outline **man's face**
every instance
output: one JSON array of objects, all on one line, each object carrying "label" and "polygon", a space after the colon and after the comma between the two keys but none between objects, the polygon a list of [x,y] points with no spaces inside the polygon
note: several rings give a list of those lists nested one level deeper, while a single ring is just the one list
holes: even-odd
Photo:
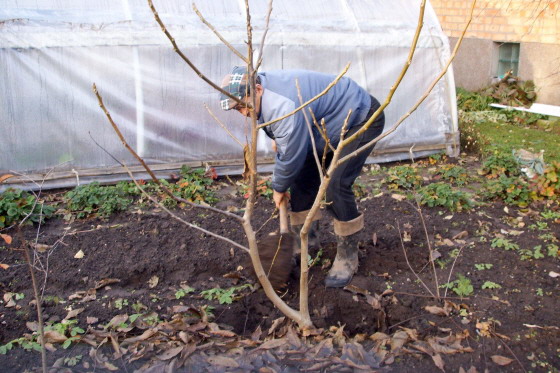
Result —
[{"label": "man's face", "polygon": [[[251,109],[248,104],[252,103],[252,95],[247,95],[242,99],[242,103],[238,103],[233,109],[238,111],[238,112],[247,117],[250,117]],[[261,96],[262,96],[263,89],[261,85],[257,84],[256,89],[256,104],[255,111],[257,118],[260,113]]]}]

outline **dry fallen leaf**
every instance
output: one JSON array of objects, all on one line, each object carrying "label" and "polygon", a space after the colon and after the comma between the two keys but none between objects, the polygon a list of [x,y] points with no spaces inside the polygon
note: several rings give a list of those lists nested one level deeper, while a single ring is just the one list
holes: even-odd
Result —
[{"label": "dry fallen leaf", "polygon": [[440,370],[445,371],[444,368],[444,363],[442,358],[441,355],[437,354],[431,356],[434,363]]},{"label": "dry fallen leaf", "polygon": [[492,355],[491,358],[493,362],[501,366],[504,366],[510,364],[513,360],[503,356],[497,355]]},{"label": "dry fallen leaf", "polygon": [[48,331],[44,331],[45,342],[48,343],[61,343],[65,342],[68,338],[60,333],[56,331],[52,330]]},{"label": "dry fallen leaf", "polygon": [[398,201],[402,201],[406,199],[406,196],[404,195],[398,194],[394,193],[396,194],[391,194],[391,197],[396,200]]},{"label": "dry fallen leaf", "polygon": [[447,316],[449,315],[449,311],[441,307],[433,306],[427,306],[426,305],[425,310],[432,314],[442,316]]},{"label": "dry fallen leaf", "polygon": [[273,339],[265,342],[258,347],[257,350],[265,350],[277,348],[286,344],[286,342],[285,338],[280,338],[282,339]]},{"label": "dry fallen leaf", "polygon": [[159,282],[159,277],[154,275],[155,276],[152,276],[148,282],[149,288],[153,288],[157,286]]},{"label": "dry fallen leaf", "polygon": [[84,256],[84,252],[81,250],[79,250],[74,256],[74,258],[78,259],[82,259]]},{"label": "dry fallen leaf", "polygon": [[239,368],[239,364],[232,358],[227,357],[223,356],[212,356],[207,359],[207,362],[211,364],[212,365],[217,365],[222,367],[233,368]]},{"label": "dry fallen leaf", "polygon": [[491,324],[488,322],[477,322],[476,324],[476,328],[478,329],[480,334],[483,336],[490,337],[491,335]]},{"label": "dry fallen leaf", "polygon": [[468,231],[463,231],[459,233],[452,237],[453,240],[463,239],[467,237],[468,237]]},{"label": "dry fallen leaf", "polygon": [[68,320],[73,318],[75,317],[82,312],[83,312],[85,308],[80,308],[78,309],[70,310],[64,319],[64,320]]},{"label": "dry fallen leaf", "polygon": [[172,348],[165,351],[161,354],[160,354],[156,357],[161,360],[168,360],[174,357],[180,353],[183,350],[184,346],[180,346],[178,347]]},{"label": "dry fallen leaf", "polygon": [[12,237],[6,234],[0,234],[0,236],[8,245],[12,243]]},{"label": "dry fallen leaf", "polygon": [[5,269],[3,270],[7,270],[10,266],[8,264],[0,263],[0,268]]},{"label": "dry fallen leaf", "polygon": [[411,233],[406,231],[404,231],[403,234],[403,242],[411,242],[412,238],[411,240]]},{"label": "dry fallen leaf", "polygon": [[2,183],[6,180],[12,177],[14,177],[14,175],[10,174],[2,174],[4,175],[0,175],[0,183]]},{"label": "dry fallen leaf", "polygon": [[559,273],[552,271],[550,271],[549,274],[550,277],[555,278],[559,277],[560,275]]},{"label": "dry fallen leaf", "polygon": [[104,278],[96,283],[94,287],[95,290],[99,290],[101,288],[111,284],[120,282],[120,279],[110,278]]}]

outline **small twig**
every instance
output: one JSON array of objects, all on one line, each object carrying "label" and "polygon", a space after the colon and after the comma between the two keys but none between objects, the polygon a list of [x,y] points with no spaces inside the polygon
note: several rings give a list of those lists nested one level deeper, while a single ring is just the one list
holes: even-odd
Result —
[{"label": "small twig", "polygon": [[36,303],[37,310],[38,324],[38,330],[40,338],[41,350],[42,369],[43,373],[47,373],[47,368],[46,353],[44,333],[42,308],[41,301],[38,290],[37,283],[35,276],[35,272],[32,265],[31,258],[29,253],[29,249],[27,243],[24,238],[21,229],[21,223],[18,227],[17,233],[19,237],[29,269],[31,277],[33,290]]},{"label": "small twig", "polygon": [[438,298],[440,297],[438,277],[437,274],[433,252],[434,251],[432,247],[428,232],[422,210],[418,201],[419,200],[416,200],[417,206],[417,211],[420,217],[425,235],[428,247],[429,253],[429,261],[431,262],[436,289],[436,293]]},{"label": "small twig", "polygon": [[270,277],[270,273],[273,267],[278,254],[282,246],[282,240],[283,236],[284,235],[280,234],[276,250],[267,273],[267,277]]},{"label": "small twig", "polygon": [[279,209],[275,208],[272,213],[270,217],[255,231],[255,233],[259,233],[270,221],[274,218],[275,214],[278,210]]},{"label": "small twig", "polygon": [[[406,295],[410,296],[428,298],[437,299],[436,297],[432,295],[416,294],[415,293],[399,292],[396,291],[392,293],[395,294]],[[467,297],[444,297],[446,296],[438,298],[441,300],[453,299],[454,300],[461,300],[470,299]]]},{"label": "small twig", "polygon": [[426,316],[425,314],[419,314],[421,315],[416,315],[411,317],[407,319],[392,325],[387,328],[389,330],[405,323],[414,319],[419,318]]},{"label": "small twig", "polygon": [[[463,246],[465,245],[461,246],[457,255],[454,260],[448,276],[447,282],[448,284],[451,280],[451,278],[455,264],[459,257],[462,251],[465,246]],[[446,296],[449,288],[446,287],[444,294],[444,299]]]},{"label": "small twig", "polygon": [[241,148],[244,148],[245,145],[238,140],[229,130],[214,114],[209,107],[205,104],[204,105],[208,112],[224,130],[231,138],[241,146]]},{"label": "small twig", "polygon": [[[340,159],[338,163],[342,163],[351,158],[356,156],[362,152],[372,148],[371,146],[393,133],[400,126],[402,122],[412,114],[428,96],[438,82],[447,72],[452,62],[455,58],[458,50],[463,40],[467,30],[472,20],[474,8],[477,0],[473,0],[470,13],[469,18],[464,28],[462,33],[457,42],[452,53],[445,66],[440,73],[432,82],[419,99],[408,112],[401,117],[390,129],[384,132],[376,138],[355,151]],[[373,114],[364,127],[369,127],[369,122],[372,122],[388,104],[384,104]],[[363,132],[359,131],[347,140],[352,141],[354,136],[359,136]]]},{"label": "small twig", "polygon": [[489,331],[494,337],[498,338],[500,342],[501,342],[514,358],[517,362],[521,368],[524,372],[528,372],[527,371],[516,355],[511,349],[503,340],[499,335],[490,330]]},{"label": "small twig", "polygon": [[404,244],[402,237],[401,231],[399,222],[397,220],[397,227],[402,248],[404,253],[405,259],[409,268],[412,272],[417,278],[428,292],[430,293],[433,298],[439,299],[439,297],[436,297],[433,293],[425,283],[414,270],[411,265],[408,259],[408,258]]}]

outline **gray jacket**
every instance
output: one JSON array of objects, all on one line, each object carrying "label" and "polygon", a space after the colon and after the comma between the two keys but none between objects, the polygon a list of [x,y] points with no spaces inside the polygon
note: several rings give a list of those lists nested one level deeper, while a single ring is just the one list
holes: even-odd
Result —
[{"label": "gray jacket", "polygon": [[[352,110],[349,122],[348,129],[363,122],[371,106],[371,99],[369,93],[352,80],[344,77],[322,97],[294,115],[268,126],[265,131],[269,137],[275,139],[278,149],[272,183],[273,189],[279,192],[285,192],[290,186],[299,173],[307,156],[312,154],[312,144],[306,122],[303,113],[304,109],[312,127],[312,131],[318,153],[322,154],[325,146],[325,142],[314,125],[310,109],[319,124],[324,117],[328,136],[332,145],[336,147],[340,139],[340,132],[347,114]],[[262,97],[259,123],[265,123],[289,113],[301,105],[295,81],[298,81],[303,102],[307,101],[321,92],[334,80],[336,76],[302,70],[281,70],[261,73],[259,75],[264,91]]]}]

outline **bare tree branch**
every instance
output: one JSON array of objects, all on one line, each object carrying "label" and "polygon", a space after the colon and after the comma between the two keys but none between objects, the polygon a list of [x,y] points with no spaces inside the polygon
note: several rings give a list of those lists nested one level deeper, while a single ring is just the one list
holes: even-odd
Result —
[{"label": "bare tree branch", "polygon": [[[315,140],[313,134],[311,125],[308,118],[305,110],[303,110],[302,113],[304,117],[308,130],[312,145],[313,153],[317,166],[320,177],[323,178],[323,172],[315,144]],[[297,78],[295,82],[299,100],[300,102],[300,106],[303,102],[303,98],[302,100],[301,92],[298,79]]]},{"label": "bare tree branch", "polygon": [[223,89],[209,79],[203,74],[199,70],[190,60],[180,49],[177,45],[174,38],[172,36],[168,31],[166,27],[160,18],[159,15],[154,6],[152,0],[147,0],[150,8],[154,16],[156,21],[160,26],[165,35],[167,36],[171,43],[175,52],[185,61],[198,76],[208,84],[218,91],[232,99],[240,104],[241,100]]},{"label": "bare tree branch", "polygon": [[259,56],[255,70],[258,71],[262,63],[263,57],[262,59],[266,36],[268,32],[269,28],[270,17],[272,10],[272,0],[269,0],[268,9],[266,18],[265,23],[265,29],[264,29],[259,49],[258,56]]},{"label": "bare tree branch", "polygon": [[238,140],[228,129],[214,114],[206,104],[204,105],[208,112],[216,121],[227,134],[236,142],[242,147],[240,148],[244,148],[245,145]]},{"label": "bare tree branch", "polygon": [[200,231],[206,234],[224,241],[247,252],[249,252],[248,248],[233,241],[227,238],[212,232],[188,222],[176,215],[143,189],[141,185],[137,182],[129,168],[123,164],[123,166],[138,189],[146,196],[156,205],[167,213],[176,220],[192,228]]},{"label": "bare tree branch", "polygon": [[[409,117],[429,95],[437,83],[447,72],[450,65],[456,56],[458,50],[463,40],[467,30],[472,20],[476,2],[478,0],[473,0],[469,17],[460,37],[458,40],[450,57],[446,64],[440,73],[433,81],[413,107],[396,122],[390,129],[368,143],[354,152],[349,154],[339,161],[341,164],[351,158],[356,156],[395,131],[405,119]],[[379,110],[378,110],[373,114],[372,118],[374,118]]]},{"label": "bare tree branch", "polygon": [[235,48],[224,38],[222,36],[215,28],[215,27],[208,22],[199,11],[196,6],[193,2],[192,7],[195,12],[199,17],[201,20],[220,40],[225,45],[246,64],[247,63],[247,59]]},{"label": "bare tree branch", "polygon": [[406,62],[402,69],[400,74],[390,90],[385,100],[376,111],[360,129],[355,133],[343,142],[341,140],[341,145],[345,146],[347,144],[353,141],[362,135],[366,131],[385,108],[389,105],[396,90],[402,81],[411,63],[416,50],[416,46],[419,39],[420,33],[423,27],[423,22],[426,0],[422,0],[419,13],[419,17],[416,29]]},{"label": "bare tree branch", "polygon": [[397,220],[397,229],[399,233],[399,237],[400,239],[401,245],[405,258],[407,264],[412,273],[415,275],[418,280],[430,294],[433,298],[438,299],[439,299],[439,295],[437,298],[426,284],[413,269],[408,259],[406,249],[403,242],[402,235],[399,222]]},{"label": "bare tree branch", "polygon": [[268,122],[258,125],[258,129],[265,127],[282,120],[290,116],[291,116],[318,99],[322,96],[326,94],[332,87],[338,83],[338,82],[348,70],[350,66],[350,63],[348,63],[343,70],[321,93],[307,101],[303,104],[289,113],[285,115]]},{"label": "bare tree branch", "polygon": [[106,108],[94,82],[93,86],[93,90],[98,100],[99,105],[104,112],[111,125],[125,147],[141,164],[151,177],[154,182],[164,190],[169,197],[179,202],[187,204],[193,207],[205,209],[222,214],[239,221],[242,221],[242,218],[232,213],[209,206],[199,205],[185,199],[175,196],[166,186],[162,184],[142,158],[130,147]]}]

